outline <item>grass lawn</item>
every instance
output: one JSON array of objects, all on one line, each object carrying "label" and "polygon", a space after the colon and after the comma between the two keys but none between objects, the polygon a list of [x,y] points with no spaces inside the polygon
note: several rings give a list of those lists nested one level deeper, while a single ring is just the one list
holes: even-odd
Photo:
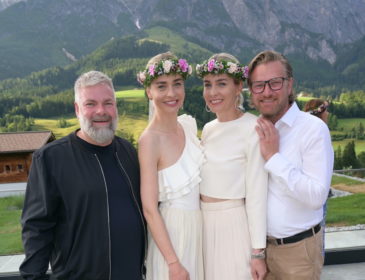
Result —
[{"label": "grass lawn", "polygon": [[326,226],[347,226],[359,224],[365,224],[365,193],[358,193],[349,196],[333,198],[328,200],[327,209]]},{"label": "grass lawn", "polygon": [[24,196],[16,196],[10,197],[0,198],[0,255],[22,253],[23,249],[21,241],[21,233],[20,218],[23,202]]},{"label": "grass lawn", "polygon": [[345,119],[338,119],[338,129],[343,129],[343,131],[351,131],[352,128],[357,127],[361,122],[365,127],[365,118],[347,118]]},{"label": "grass lawn", "polygon": [[146,98],[145,96],[144,89],[134,89],[130,90],[116,91],[116,97],[119,98],[137,98],[139,99]]},{"label": "grass lawn", "polygon": [[333,175],[332,178],[331,185],[332,187],[338,185],[342,184],[349,185],[358,185],[359,183],[359,181],[355,180],[345,177]]},{"label": "grass lawn", "polygon": [[350,141],[355,141],[355,151],[357,155],[361,152],[365,151],[365,140],[361,140],[347,139],[343,139],[345,140],[337,141],[332,141],[332,145],[334,150],[337,151],[335,150],[339,147],[337,146],[341,146],[341,150],[343,151],[347,143],[352,142]]},{"label": "grass lawn", "polygon": [[314,99],[317,97],[307,96],[301,96],[296,98],[298,99],[298,100],[302,102],[307,102],[312,99]]},{"label": "grass lawn", "polygon": [[57,139],[69,134],[71,132],[77,129],[79,126],[77,118],[73,115],[68,117],[64,117],[64,118],[67,122],[70,125],[66,128],[59,128],[58,125],[59,120],[62,117],[58,118],[46,119],[34,119],[35,123],[35,126],[33,130],[38,130],[36,131],[45,130],[51,130]]}]

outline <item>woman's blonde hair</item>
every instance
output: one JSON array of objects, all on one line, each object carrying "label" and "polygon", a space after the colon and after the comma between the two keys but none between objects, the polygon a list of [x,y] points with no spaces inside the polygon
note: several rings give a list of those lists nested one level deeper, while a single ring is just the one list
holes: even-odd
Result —
[{"label": "woman's blonde hair", "polygon": [[146,69],[148,69],[150,65],[158,64],[160,61],[172,59],[177,59],[177,55],[176,57],[172,52],[168,51],[169,52],[162,53],[157,55],[153,57],[148,61],[146,65]]}]

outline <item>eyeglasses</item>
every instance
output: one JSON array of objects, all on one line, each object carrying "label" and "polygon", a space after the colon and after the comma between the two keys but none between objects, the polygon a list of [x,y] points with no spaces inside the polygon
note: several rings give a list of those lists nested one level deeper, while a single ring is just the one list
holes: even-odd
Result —
[{"label": "eyeglasses", "polygon": [[251,92],[255,94],[260,94],[264,91],[267,83],[271,90],[276,91],[280,90],[283,86],[284,80],[289,80],[289,78],[283,77],[278,77],[268,80],[264,81],[260,81],[252,82],[251,87]]}]

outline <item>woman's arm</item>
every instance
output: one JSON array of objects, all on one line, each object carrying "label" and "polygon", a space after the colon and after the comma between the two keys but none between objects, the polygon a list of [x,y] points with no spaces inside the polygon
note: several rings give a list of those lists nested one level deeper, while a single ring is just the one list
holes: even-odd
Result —
[{"label": "woman's arm", "polygon": [[141,175],[141,196],[144,215],[148,225],[149,229],[154,240],[169,267],[169,271],[170,279],[189,279],[188,274],[184,267],[180,264],[179,260],[174,250],[166,228],[163,220],[158,208],[158,195],[159,191],[158,184],[158,164],[161,152],[159,142],[157,136],[144,133],[139,140],[138,152]]}]

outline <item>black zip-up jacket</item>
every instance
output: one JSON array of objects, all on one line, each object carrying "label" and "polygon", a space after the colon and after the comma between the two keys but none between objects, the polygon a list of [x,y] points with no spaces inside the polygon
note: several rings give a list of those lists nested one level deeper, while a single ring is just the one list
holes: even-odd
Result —
[{"label": "black zip-up jacket", "polygon": [[[24,206],[21,220],[22,224],[22,236],[26,257],[20,267],[21,276],[25,279],[48,279],[46,272],[50,261],[53,275],[56,279],[79,280],[110,280],[111,265],[110,254],[110,227],[107,189],[104,176],[97,156],[86,150],[77,140],[76,131],[67,136],[49,144],[34,153],[26,191]],[[127,180],[135,205],[138,209],[145,233],[145,243],[146,241],[146,228],[141,209],[139,166],[136,151],[130,143],[120,137],[115,137],[112,144],[115,156],[120,168]],[[142,278],[143,263],[141,263],[141,280]]]}]

